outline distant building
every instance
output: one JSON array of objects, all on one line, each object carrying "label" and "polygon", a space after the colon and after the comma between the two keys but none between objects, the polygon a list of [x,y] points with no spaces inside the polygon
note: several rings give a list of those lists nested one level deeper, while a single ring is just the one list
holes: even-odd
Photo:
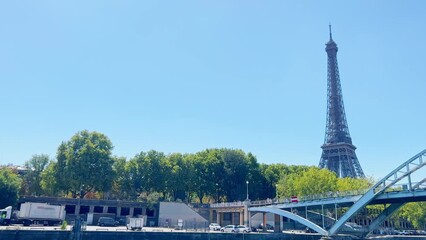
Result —
[{"label": "distant building", "polygon": [[28,169],[26,167],[22,166],[14,165],[10,163],[6,165],[0,165],[0,169],[9,169],[13,171],[15,173],[21,176],[25,175],[28,171]]}]

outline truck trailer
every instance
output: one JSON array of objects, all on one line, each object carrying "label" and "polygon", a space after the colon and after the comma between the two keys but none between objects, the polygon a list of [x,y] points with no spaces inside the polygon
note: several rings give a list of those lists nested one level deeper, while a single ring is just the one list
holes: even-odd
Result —
[{"label": "truck trailer", "polygon": [[[16,212],[16,222],[21,223],[25,226],[28,226],[32,224],[40,224],[52,226],[61,224],[65,218],[65,206],[56,205],[52,205],[45,203],[26,202],[21,204],[20,210]],[[7,214],[3,214],[4,218],[0,215],[1,220],[0,221],[7,225],[11,223],[12,213],[12,207],[7,207],[7,208],[0,210],[0,214],[4,212]]]},{"label": "truck trailer", "polygon": [[143,227],[144,223],[144,218],[128,218],[128,223],[126,225],[127,229],[135,231],[136,230],[141,231]]}]

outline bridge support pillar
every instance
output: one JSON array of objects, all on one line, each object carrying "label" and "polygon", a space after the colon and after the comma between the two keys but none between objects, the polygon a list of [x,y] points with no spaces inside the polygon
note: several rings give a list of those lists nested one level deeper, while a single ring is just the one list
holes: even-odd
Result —
[{"label": "bridge support pillar", "polygon": [[281,232],[281,216],[276,214],[274,214],[274,232],[279,233]]},{"label": "bridge support pillar", "polygon": [[78,204],[77,206],[76,204],[75,211],[75,215],[79,215],[80,213],[80,204]]},{"label": "bridge support pillar", "polygon": [[134,215],[134,207],[130,207],[129,212],[129,214],[132,218]]},{"label": "bridge support pillar", "polygon": [[243,223],[239,223],[244,225],[246,226],[249,226],[250,228],[250,214],[248,210],[248,209],[250,205],[250,200],[247,199],[244,203],[243,218],[244,216]]},{"label": "bridge support pillar", "polygon": [[217,211],[216,214],[216,222],[220,225],[222,226],[222,221],[220,212]]},{"label": "bridge support pillar", "polygon": [[266,226],[267,221],[267,217],[266,213],[262,213],[263,215],[263,221],[262,219],[263,225],[262,223],[263,228],[263,232],[266,232],[267,230],[267,224]]},{"label": "bridge support pillar", "polygon": [[234,222],[234,212],[231,212],[230,215],[230,221],[232,225],[236,224]]}]

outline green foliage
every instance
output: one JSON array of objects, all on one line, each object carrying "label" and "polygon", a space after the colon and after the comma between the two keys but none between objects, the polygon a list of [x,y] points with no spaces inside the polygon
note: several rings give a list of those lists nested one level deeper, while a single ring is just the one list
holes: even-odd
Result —
[{"label": "green foliage", "polygon": [[158,203],[159,203],[160,200],[162,196],[161,197],[161,193],[156,192],[152,192],[148,193],[149,192],[143,192],[138,196],[137,200],[142,202],[146,202],[148,208],[153,209],[154,205]]},{"label": "green foliage", "polygon": [[[98,198],[102,194],[108,198],[143,201],[151,208],[161,200],[166,200],[191,202],[196,199],[198,202],[241,201],[245,199],[248,191],[250,200],[273,198],[288,198],[293,195],[300,196],[308,196],[356,190],[367,189],[373,185],[373,179],[337,178],[333,172],[315,167],[278,164],[259,164],[255,156],[240,150],[221,148],[208,149],[192,154],[173,153],[168,155],[154,150],[139,153],[128,161],[123,157],[111,157],[113,146],[111,142],[105,135],[96,132],[82,131],[77,133],[68,141],[60,144],[57,151],[56,161],[49,161],[49,157],[45,155],[34,155],[25,165],[29,170],[23,182],[15,173],[5,169],[0,170],[0,207],[16,204],[20,188],[24,189],[24,193],[34,195],[54,195],[71,193],[74,197],[81,189],[83,196],[90,191],[90,197]],[[426,202],[407,204],[391,217],[395,220],[404,218],[411,222],[414,227],[419,228],[425,226]],[[385,208],[381,205],[367,207],[368,213],[377,215]],[[60,229],[66,229],[68,223],[64,221]]]},{"label": "green foliage", "polygon": [[249,197],[254,200],[264,195],[258,193],[263,189],[262,187],[266,181],[261,173],[260,168],[256,158],[251,153],[247,154],[240,150],[226,149],[207,149],[187,157],[192,170],[189,188],[192,192],[196,193],[199,202],[204,202],[206,196],[210,196],[210,199],[217,201],[241,201],[246,198],[247,190],[246,180],[249,182]]},{"label": "green foliage", "polygon": [[67,221],[65,220],[64,220],[61,225],[60,229],[62,230],[66,230],[68,225]]},{"label": "green foliage", "polygon": [[43,193],[50,196],[56,195],[58,192],[58,184],[57,184],[55,176],[56,162],[51,161],[44,170],[41,174],[41,180],[40,185]]},{"label": "green foliage", "polygon": [[43,154],[41,155],[33,155],[31,159],[29,161],[25,162],[25,166],[27,170],[27,171],[24,177],[24,186],[26,186],[26,189],[24,190],[25,194],[38,196],[42,194],[43,193],[41,183],[42,177],[42,173],[45,169],[50,160],[48,155]]},{"label": "green foliage", "polygon": [[166,190],[170,192],[172,200],[182,199],[186,199],[186,194],[190,188],[190,182],[187,180],[191,179],[191,174],[192,168],[186,156],[179,153],[175,153],[168,155],[165,160],[166,164],[165,165],[169,168],[167,172],[169,173],[166,183]]},{"label": "green foliage", "polygon": [[206,149],[206,150],[196,153],[192,159],[191,163],[194,169],[192,187],[191,189],[195,192],[200,202],[202,202],[205,196],[208,195],[212,196],[217,201],[221,196],[226,195],[225,190],[227,181],[226,176],[227,174],[224,160],[222,157],[222,153],[220,149]]},{"label": "green foliage", "polygon": [[71,186],[68,181],[70,178],[70,173],[67,169],[67,155],[68,149],[67,144],[66,142],[62,142],[58,148],[57,153],[57,161],[53,169],[56,187],[57,189],[63,191],[61,192],[67,193],[71,190]]},{"label": "green foliage", "polygon": [[277,187],[278,196],[281,198],[288,198],[295,195],[298,196],[303,196],[321,194],[337,190],[337,178],[334,173],[324,169],[320,169],[316,167],[310,167],[305,170],[301,168],[293,171],[286,175],[282,175]]},{"label": "green foliage", "polygon": [[[294,182],[294,178],[298,176],[302,172],[307,170],[309,166],[299,165],[290,165],[290,166],[283,164],[277,163],[279,164],[272,164],[268,165],[264,164],[261,165],[261,172],[266,182],[264,185],[264,191],[262,195],[267,197],[272,198],[279,196],[290,196],[294,195],[294,189],[292,183]],[[287,183],[289,184],[282,184]]]},{"label": "green foliage", "polygon": [[301,168],[295,169],[288,174],[282,174],[278,182],[277,189],[278,196],[281,198],[288,198],[293,195],[300,196],[305,196],[323,194],[327,194],[333,192],[343,192],[350,191],[367,189],[372,186],[373,182],[371,179],[337,178],[336,174],[326,169],[320,169],[316,167],[308,167],[306,168]]},{"label": "green foliage", "polygon": [[339,178],[337,182],[337,189],[341,192],[356,190],[368,189],[372,186],[374,182],[372,179],[364,178],[357,179],[353,178],[347,178]]},{"label": "green foliage", "polygon": [[71,191],[75,197],[80,190],[83,196],[90,191],[96,191],[105,192],[111,189],[114,177],[114,173],[112,168],[113,160],[111,156],[111,152],[113,147],[111,141],[103,134],[96,132],[91,132],[84,130],[74,135],[70,141],[61,144],[58,149],[58,162],[56,170],[57,172],[56,176],[59,187],[63,192]]},{"label": "green foliage", "polygon": [[122,157],[113,157],[113,170],[115,178],[114,178],[112,186],[111,192],[114,197],[114,198],[121,199],[129,199],[134,200],[136,197],[135,193],[132,190],[130,186],[130,182],[129,175],[127,169],[127,165],[126,158]]},{"label": "green foliage", "polygon": [[127,169],[129,173],[129,180],[131,185],[131,189],[135,194],[137,196],[143,192],[154,192],[156,191],[161,192],[165,190],[166,182],[166,176],[168,176],[168,172],[165,163],[165,156],[163,153],[152,150],[146,153],[142,152],[140,153],[130,160],[128,164]]},{"label": "green foliage", "polygon": [[22,179],[16,174],[9,169],[3,168],[5,169],[0,169],[0,208],[3,208],[9,206],[14,206],[16,203],[19,196],[18,194],[22,183]]},{"label": "green foliage", "polygon": [[426,202],[411,202],[413,203],[408,203],[406,204],[400,209],[398,214],[408,220],[415,228],[419,229],[423,229],[426,223]]}]

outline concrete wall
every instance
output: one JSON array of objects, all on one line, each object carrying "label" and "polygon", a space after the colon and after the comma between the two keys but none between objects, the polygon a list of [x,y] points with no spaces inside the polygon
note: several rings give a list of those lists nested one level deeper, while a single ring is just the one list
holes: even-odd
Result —
[{"label": "concrete wall", "polygon": [[[319,236],[294,235],[282,234],[261,234],[257,233],[251,234],[241,234],[219,233],[204,233],[160,232],[100,232],[89,231],[85,232],[82,232],[81,239],[84,240],[120,240],[124,239],[129,240],[281,240],[285,239],[292,240],[318,240]],[[72,240],[76,238],[71,231],[42,231],[24,230],[20,231],[16,230],[0,230],[0,240]]]},{"label": "concrete wall", "polygon": [[[243,234],[217,233],[197,233],[175,232],[105,232],[88,231],[82,232],[81,239],[84,240],[120,240],[124,239],[129,240],[319,240],[321,236],[315,235],[289,234],[278,234],[274,233],[264,234],[259,233]],[[76,238],[71,231],[53,231],[31,230],[0,230],[0,240],[73,240]],[[424,240],[426,236],[409,236],[409,238],[402,236],[381,236],[380,239],[385,240],[404,240],[408,239],[413,240]],[[332,240],[351,240],[351,238],[346,236],[332,238]]]},{"label": "concrete wall", "polygon": [[161,202],[159,209],[159,226],[164,227],[175,227],[178,223],[178,219],[183,219],[184,229],[193,228],[204,228],[208,227],[208,221],[187,205],[183,203],[169,202]]}]

